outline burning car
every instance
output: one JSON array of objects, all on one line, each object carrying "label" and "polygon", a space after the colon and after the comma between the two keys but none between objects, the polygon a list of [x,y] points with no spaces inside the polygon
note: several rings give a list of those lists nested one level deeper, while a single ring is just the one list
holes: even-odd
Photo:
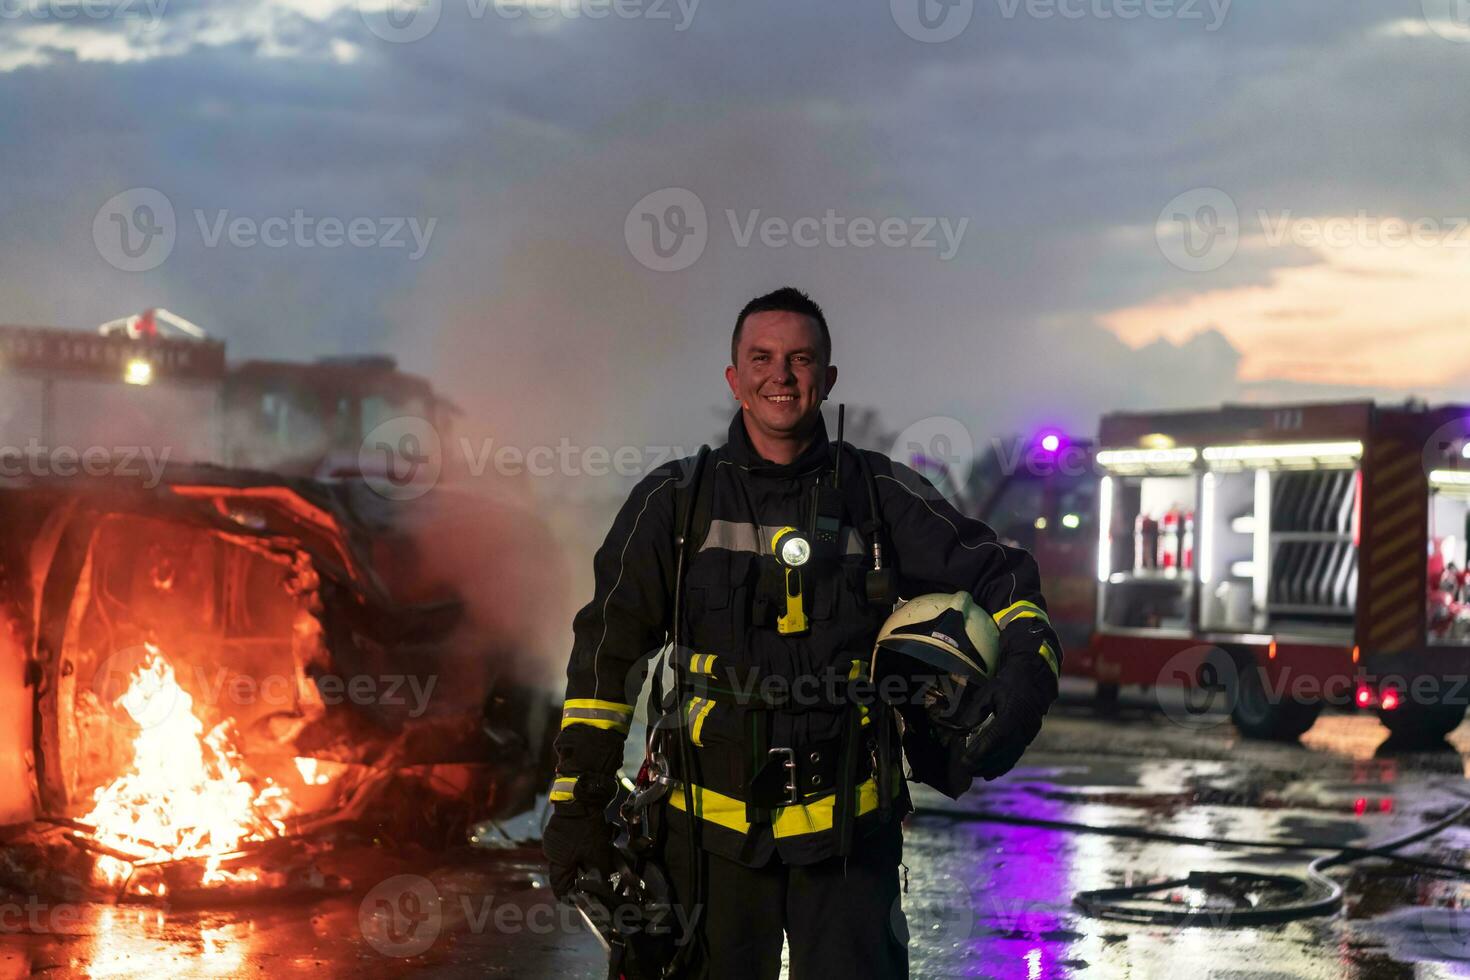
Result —
[{"label": "burning car", "polygon": [[[515,622],[535,609],[503,610],[491,630],[464,583],[433,573],[446,536],[475,551],[496,547],[505,563],[552,551],[537,522],[439,491],[410,509],[392,507],[356,480],[328,483],[210,466],[164,467],[157,482],[130,476],[29,477],[0,485],[0,596],[7,621],[0,721],[0,878],[13,888],[69,899],[207,901],[246,897],[259,890],[349,888],[319,871],[312,858],[342,836],[430,845],[463,842],[468,826],[528,810],[545,781],[553,716]],[[468,506],[479,516],[476,535],[463,526]]]}]

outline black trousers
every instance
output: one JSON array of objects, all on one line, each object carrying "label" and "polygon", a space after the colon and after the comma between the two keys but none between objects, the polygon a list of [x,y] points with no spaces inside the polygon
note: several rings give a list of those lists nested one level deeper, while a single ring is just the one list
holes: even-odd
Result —
[{"label": "black trousers", "polygon": [[[842,980],[901,980],[908,977],[907,929],[900,903],[899,869],[902,853],[901,821],[894,820],[855,842],[852,855],[801,866],[787,865],[776,855],[762,868],[750,868],[704,851],[697,852],[703,867],[703,885],[696,929],[697,941],[686,977],[710,980],[775,980],[780,974],[783,934],[788,938],[791,980],[838,977]],[[670,827],[662,860],[685,921],[690,913],[687,903],[693,887],[687,837]]]}]

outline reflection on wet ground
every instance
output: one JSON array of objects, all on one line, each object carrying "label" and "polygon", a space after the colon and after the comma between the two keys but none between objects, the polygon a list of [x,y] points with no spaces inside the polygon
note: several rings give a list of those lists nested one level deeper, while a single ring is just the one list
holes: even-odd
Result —
[{"label": "reflection on wet ground", "polygon": [[[1470,888],[1453,878],[1375,858],[1331,872],[1346,889],[1346,907],[1338,916],[1264,928],[1175,928],[1089,919],[1071,904],[1077,891],[1181,876],[1190,869],[1298,874],[1319,853],[1157,842],[972,817],[992,813],[1015,820],[1139,829],[1185,837],[1362,845],[1413,831],[1464,803],[1468,725],[1433,750],[1385,751],[1385,731],[1369,716],[1325,715],[1299,746],[1261,745],[1241,741],[1227,724],[1176,724],[1168,711],[1125,705],[1116,717],[1100,718],[1084,705],[1064,705],[1056,710],[1021,768],[955,802],[919,791],[906,839],[907,892],[903,901],[915,977],[1092,977],[1125,980],[1283,980],[1287,978],[1432,978],[1470,976]],[[336,855],[324,872],[343,874],[357,885],[353,896],[201,912],[97,906],[53,906],[19,895],[0,900],[0,976],[394,976],[599,978],[606,975],[599,948],[568,911],[551,903],[534,848],[404,856],[367,846]],[[1425,860],[1460,866],[1470,845],[1470,828],[1457,827],[1406,851]]]},{"label": "reflection on wet ground", "polygon": [[[1165,978],[1428,978],[1470,975],[1470,913],[1461,911],[1470,890],[1457,881],[1374,858],[1333,873],[1346,887],[1346,907],[1338,917],[1252,929],[1173,928],[1088,919],[1071,906],[1071,896],[1080,890],[1180,877],[1190,871],[1246,871],[1298,875],[1319,851],[1276,851],[1168,844],[921,815],[912,818],[908,840],[913,874],[932,883],[909,895],[918,918],[929,917],[928,936],[915,929],[915,966],[926,976]],[[1182,729],[1159,712],[1124,711],[1119,718],[1099,719],[1085,709],[1063,707],[1019,770],[956,803],[927,796],[922,802],[937,809],[991,811],[1114,828],[1131,827],[1197,838],[1306,841],[1358,846],[1408,833],[1464,804],[1461,754],[1449,746],[1398,755],[1378,751],[1387,734],[1371,716],[1328,716],[1298,746],[1260,745],[1241,741],[1228,725]],[[1457,827],[1405,853],[1453,865],[1463,864],[1470,830]],[[971,930],[953,909],[939,916],[947,892],[964,895],[974,915]],[[1450,741],[1466,746],[1459,732]]]},{"label": "reflection on wet ground", "polygon": [[286,903],[265,903],[203,911],[55,903],[11,895],[0,906],[0,978],[34,975],[96,978],[169,977],[353,977],[436,976],[450,977],[605,976],[572,913],[549,901],[536,848],[515,848],[492,853],[465,851],[446,861],[444,854],[389,855],[363,847],[323,859],[333,873],[350,876],[358,887],[353,896]]}]

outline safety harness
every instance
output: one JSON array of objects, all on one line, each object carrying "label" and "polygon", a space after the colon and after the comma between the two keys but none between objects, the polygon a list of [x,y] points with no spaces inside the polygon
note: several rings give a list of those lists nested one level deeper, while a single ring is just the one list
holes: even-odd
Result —
[{"label": "safety harness", "polygon": [[[846,670],[834,667],[814,680],[822,698],[797,698],[787,679],[764,676],[755,666],[727,653],[695,652],[680,642],[687,634],[682,576],[711,527],[713,481],[704,477],[709,449],[703,446],[676,489],[676,577],[671,650],[655,666],[646,715],[659,720],[651,726],[636,799],[651,805],[672,790],[671,806],[729,829],[747,833],[754,825],[769,824],[776,838],[832,828],[838,833],[837,853],[851,854],[855,818],[876,808],[886,821],[896,790],[889,708],[873,695],[867,677],[867,656],[854,658]],[[839,439],[833,446],[839,463],[844,450],[856,457],[867,496],[862,510],[844,497],[846,514],[866,514],[857,527],[873,561],[864,583],[868,601],[893,603],[896,578],[883,561],[884,528],[875,479],[864,455]],[[839,734],[798,746],[772,746],[771,721],[774,712],[833,711],[842,713]],[[706,743],[701,738],[703,722],[714,707],[737,713],[744,737],[732,742]],[[712,789],[703,776],[714,773],[744,789],[740,800]],[[666,697],[662,675],[666,660],[673,669],[673,697]],[[698,868],[694,827],[690,825],[691,866]]]}]

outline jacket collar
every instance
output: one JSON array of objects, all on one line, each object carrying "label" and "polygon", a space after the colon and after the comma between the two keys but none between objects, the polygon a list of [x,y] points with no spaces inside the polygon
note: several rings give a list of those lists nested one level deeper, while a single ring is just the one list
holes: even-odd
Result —
[{"label": "jacket collar", "polygon": [[743,410],[737,410],[729,426],[726,448],[733,462],[745,468],[753,475],[781,478],[789,478],[821,471],[830,465],[831,451],[824,420],[819,414],[811,443],[793,462],[786,464],[773,463],[758,455],[750,442],[743,418]]}]

